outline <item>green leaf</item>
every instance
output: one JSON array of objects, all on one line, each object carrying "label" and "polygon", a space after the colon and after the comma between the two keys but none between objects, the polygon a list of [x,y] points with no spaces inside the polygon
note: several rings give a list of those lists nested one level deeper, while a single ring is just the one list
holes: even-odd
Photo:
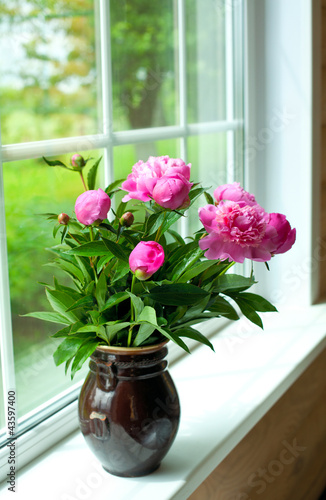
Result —
[{"label": "green leaf", "polygon": [[135,314],[135,320],[136,322],[138,317],[142,311],[144,307],[143,301],[138,297],[132,293],[128,291],[126,293],[128,294],[130,298],[134,308]]},{"label": "green leaf", "polygon": [[212,196],[206,191],[205,190],[204,195],[208,204],[214,205],[214,200]]},{"label": "green leaf", "polygon": [[125,202],[121,202],[118,207],[116,213],[116,215],[117,219],[121,218],[121,217],[125,211],[127,203]]},{"label": "green leaf", "polygon": [[84,277],[83,279],[83,274],[81,270],[78,267],[71,263],[66,261],[62,261],[60,262],[56,262],[45,264],[50,267],[55,267],[60,269],[65,272],[74,279],[75,278],[77,278],[82,284]]},{"label": "green leaf", "polygon": [[255,311],[264,312],[277,312],[277,311],[276,307],[269,302],[269,301],[262,297],[256,294],[244,292],[244,293],[239,294],[238,297],[246,301],[253,307]]},{"label": "green leaf", "polygon": [[125,252],[120,245],[106,238],[103,238],[103,241],[107,249],[115,256],[120,260],[127,262],[129,260],[128,256]]},{"label": "green leaf", "polygon": [[94,304],[93,296],[92,295],[88,295],[83,297],[82,297],[75,302],[68,308],[66,312],[72,311],[72,310],[85,307],[86,309],[92,307]]},{"label": "green leaf", "polygon": [[125,292],[118,292],[117,294],[111,295],[104,305],[100,312],[102,312],[112,307],[129,298],[131,298],[130,297],[129,293]]},{"label": "green leaf", "polygon": [[99,309],[102,309],[105,303],[105,301],[107,290],[107,283],[105,275],[103,271],[100,276],[96,285],[95,295],[98,303]]},{"label": "green leaf", "polygon": [[167,232],[173,237],[175,241],[181,245],[185,245],[185,242],[179,233],[171,229],[170,228]]},{"label": "green leaf", "polygon": [[42,157],[45,162],[51,167],[59,166],[66,169],[70,170],[74,170],[70,168],[69,168],[62,162],[58,160],[52,160],[54,161],[48,160],[44,157]]},{"label": "green leaf", "polygon": [[64,316],[58,313],[54,312],[45,312],[41,311],[43,312],[38,312],[28,313],[22,316],[27,317],[33,317],[42,320],[55,323],[67,325],[71,322]]},{"label": "green leaf", "polygon": [[156,330],[156,326],[146,322],[145,322],[140,325],[140,326],[136,336],[133,342],[132,346],[136,347],[140,345],[151,336],[154,331]]},{"label": "green leaf", "polygon": [[191,305],[197,303],[208,295],[208,292],[196,286],[190,284],[182,283],[175,284],[158,286],[152,289],[148,295],[152,299],[157,302],[164,305]]},{"label": "green leaf", "polygon": [[238,305],[241,311],[250,321],[258,326],[263,329],[263,325],[262,321],[260,317],[251,305],[246,302],[246,301],[241,299],[239,296],[234,296],[236,297],[232,297]]},{"label": "green leaf", "polygon": [[60,291],[54,290],[48,290],[47,288],[46,292],[47,298],[53,309],[57,312],[66,317],[70,322],[74,322],[78,321],[78,317],[75,313],[71,312],[67,312],[67,309],[74,304],[74,300],[71,296]]},{"label": "green leaf", "polygon": [[86,340],[82,338],[76,338],[72,336],[67,338],[60,344],[56,350],[53,355],[56,366],[58,366],[64,362],[68,360],[76,354],[79,348],[83,343]]},{"label": "green leaf", "polygon": [[125,328],[129,327],[131,323],[129,322],[121,322],[113,321],[105,324],[106,329],[106,333],[109,341],[111,343],[118,332]]},{"label": "green leaf", "polygon": [[208,308],[208,310],[214,312],[218,315],[220,315],[225,317],[231,320],[236,320],[240,319],[236,311],[232,305],[224,298],[220,296],[217,296],[214,302]]},{"label": "green leaf", "polygon": [[56,223],[53,228],[53,238],[55,238],[57,234],[57,233],[62,226],[61,224],[57,223]]},{"label": "green leaf", "polygon": [[229,292],[242,291],[247,289],[251,287],[255,282],[253,277],[247,278],[240,275],[232,274],[224,275],[220,276],[217,280],[213,291],[217,293],[222,292],[226,293]]},{"label": "green leaf", "polygon": [[191,280],[192,279],[208,269],[209,268],[219,263],[221,261],[217,260],[206,260],[208,261],[203,261],[196,264],[191,268],[188,270],[178,278],[177,282],[184,283]]},{"label": "green leaf", "polygon": [[110,273],[111,283],[113,283],[119,280],[131,271],[130,270],[129,263],[127,262],[122,261],[118,261]]},{"label": "green leaf", "polygon": [[77,371],[82,367],[84,363],[93,353],[99,344],[99,342],[95,340],[84,341],[86,342],[82,345],[81,345],[76,354],[71,369],[71,378],[72,380],[74,376]]},{"label": "green leaf", "polygon": [[87,178],[88,189],[90,190],[94,190],[95,189],[97,170],[98,170],[98,166],[102,158],[102,155],[93,165],[90,169],[88,173]]},{"label": "green leaf", "polygon": [[171,340],[182,348],[187,352],[190,353],[188,346],[182,341],[176,333],[169,330],[165,330],[162,328],[158,326],[155,328],[167,338],[170,340]]},{"label": "green leaf", "polygon": [[107,255],[109,254],[107,245],[102,241],[92,241],[94,242],[89,242],[76,247],[66,252],[66,253],[71,255],[88,256],[86,257],[97,256]]},{"label": "green leaf", "polygon": [[83,326],[83,323],[80,321],[73,324],[71,324],[56,332],[55,334],[51,335],[51,337],[55,338],[59,338],[66,337],[70,335],[72,335],[77,332],[79,328]]},{"label": "green leaf", "polygon": [[[86,264],[83,259],[77,255],[74,256],[74,257],[81,271],[84,278],[85,278],[87,284],[88,283],[92,281],[91,273],[90,275],[91,268],[88,263]],[[80,280],[81,282],[84,280]]]},{"label": "green leaf", "polygon": [[117,186],[120,186],[125,179],[119,179],[109,184],[105,190],[106,194],[108,194],[109,197],[117,191],[114,191]]},{"label": "green leaf", "polygon": [[197,341],[210,347],[214,352],[214,348],[210,341],[202,334],[198,331],[197,330],[190,327],[185,328],[183,327],[174,331],[180,337],[184,337],[192,339]]},{"label": "green leaf", "polygon": [[154,308],[150,306],[145,306],[139,315],[137,319],[137,322],[145,321],[155,326],[157,325],[157,321],[156,312]]},{"label": "green leaf", "polygon": [[197,187],[193,186],[189,193],[189,197],[191,201],[191,206],[195,200],[202,194],[206,192],[206,188],[201,187],[199,188],[195,188]]},{"label": "green leaf", "polygon": [[170,281],[174,281],[178,279],[187,269],[192,267],[193,265],[204,253],[198,246],[196,249],[185,255],[181,262],[177,262],[179,263],[173,268],[173,273]]}]

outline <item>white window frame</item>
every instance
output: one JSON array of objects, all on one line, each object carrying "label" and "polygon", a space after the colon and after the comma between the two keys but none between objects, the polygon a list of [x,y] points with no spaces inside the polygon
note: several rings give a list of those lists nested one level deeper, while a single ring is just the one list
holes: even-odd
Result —
[{"label": "white window frame", "polygon": [[[1,169],[0,174],[0,251],[1,255],[0,278],[0,340],[3,377],[3,403],[6,414],[8,409],[7,392],[15,388],[14,354],[13,349],[8,269],[2,163],[37,158],[44,156],[52,156],[94,149],[104,149],[104,180],[107,185],[113,178],[113,150],[114,146],[176,138],[180,140],[180,156],[187,162],[187,138],[193,136],[221,132],[227,132],[227,146],[229,162],[227,171],[229,183],[233,181],[236,168],[234,150],[235,136],[243,134],[244,120],[235,118],[242,103],[241,89],[238,88],[235,97],[233,93],[232,82],[239,81],[239,76],[243,69],[241,56],[234,57],[233,19],[242,8],[242,0],[230,0],[226,0],[226,11],[225,15],[227,44],[226,52],[227,74],[227,119],[223,121],[213,121],[205,123],[187,123],[187,87],[185,41],[186,34],[185,19],[185,0],[177,0],[179,76],[178,74],[180,107],[180,121],[179,125],[117,132],[112,131],[112,79],[110,53],[110,25],[109,2],[105,0],[98,0],[100,26],[101,68],[103,132],[99,134],[79,137],[57,139],[2,146],[0,150]],[[36,426],[19,437],[19,459],[20,467],[77,427],[76,408],[76,396],[81,382],[52,400],[52,415],[39,425],[39,421],[49,404],[44,404],[27,416],[33,417]],[[0,449],[0,481],[6,472],[6,449],[2,454]],[[17,422],[23,430],[26,417]],[[237,35],[242,37],[239,23]],[[56,411],[62,407],[64,401],[67,405],[60,411]],[[216,331],[216,325],[207,328]],[[235,4],[230,8],[231,1]],[[222,1],[218,0],[217,7]]]}]

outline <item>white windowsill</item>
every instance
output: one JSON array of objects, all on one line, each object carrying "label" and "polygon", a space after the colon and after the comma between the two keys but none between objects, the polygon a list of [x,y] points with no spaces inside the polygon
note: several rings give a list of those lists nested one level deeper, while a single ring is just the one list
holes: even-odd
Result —
[{"label": "white windowsill", "polygon": [[[146,477],[131,479],[117,478],[103,471],[98,461],[88,449],[81,434],[77,431],[17,473],[15,500],[33,498],[33,500],[106,500],[110,497],[116,500],[185,500],[191,494],[254,426],[326,346],[326,304],[311,307],[285,310],[277,314],[264,314],[263,319],[265,328],[264,332],[243,320],[229,325],[213,339],[215,354],[203,346],[195,350],[192,355],[183,357],[170,370],[177,387],[181,402],[182,415],[178,435],[172,447],[157,471]],[[3,482],[1,498],[14,498]]]}]

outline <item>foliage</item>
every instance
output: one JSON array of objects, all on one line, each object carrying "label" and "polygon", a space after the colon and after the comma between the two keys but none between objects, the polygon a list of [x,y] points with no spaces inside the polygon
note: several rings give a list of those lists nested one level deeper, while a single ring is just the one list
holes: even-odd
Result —
[{"label": "foliage", "polygon": [[[70,278],[70,285],[64,285],[55,278],[52,284],[46,284],[46,296],[53,310],[31,313],[26,315],[62,325],[54,336],[63,340],[53,355],[57,365],[65,362],[66,370],[71,366],[72,377],[98,345],[134,347],[150,345],[169,339],[188,352],[184,338],[194,339],[212,348],[212,344],[197,330],[196,325],[209,319],[223,317],[233,320],[238,320],[237,304],[244,315],[254,323],[262,327],[262,323],[258,313],[277,310],[268,301],[247,291],[255,283],[254,276],[246,277],[235,274],[226,274],[235,262],[206,259],[198,244],[202,236],[206,234],[204,228],[185,240],[174,228],[199,196],[203,196],[206,190],[195,183],[189,191],[190,206],[176,210],[165,209],[151,201],[139,204],[143,218],[136,218],[131,226],[123,224],[121,217],[126,211],[127,203],[121,202],[111,218],[84,227],[75,217],[70,217],[66,225],[58,224],[58,214],[45,214],[48,220],[55,222],[53,234],[61,233],[61,242],[50,249],[55,259],[50,265],[64,273]],[[163,247],[165,258],[164,263],[147,281],[138,280],[131,270],[129,257],[132,250],[141,242],[155,241]],[[121,179],[107,187],[106,192],[112,199],[117,192]],[[92,175],[88,175],[88,188],[94,186],[96,167],[90,167]],[[134,205],[130,211],[137,210]]]}]

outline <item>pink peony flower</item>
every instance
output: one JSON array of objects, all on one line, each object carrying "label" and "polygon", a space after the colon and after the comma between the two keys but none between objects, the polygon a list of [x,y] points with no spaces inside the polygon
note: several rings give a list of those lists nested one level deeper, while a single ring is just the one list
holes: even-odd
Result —
[{"label": "pink peony flower", "polygon": [[129,265],[131,270],[136,276],[140,280],[145,280],[151,277],[162,265],[164,261],[164,251],[162,246],[158,243],[154,241],[142,241],[137,244],[130,254],[129,259]]},{"label": "pink peony flower", "polygon": [[214,192],[214,196],[218,204],[221,200],[227,200],[236,202],[240,204],[241,206],[246,205],[252,206],[257,204],[254,196],[248,192],[243,189],[240,185],[240,183],[235,182],[232,184],[225,184],[220,186],[216,188]]},{"label": "pink peony flower", "polygon": [[167,208],[173,210],[180,208],[185,204],[187,204],[189,199],[189,192],[193,184],[188,181],[182,174],[176,174],[172,177],[166,176],[165,175],[158,180],[153,190],[153,194],[152,195],[155,202],[162,207]]},{"label": "pink peony flower", "polygon": [[86,191],[79,196],[76,200],[75,209],[76,216],[79,222],[85,225],[91,225],[96,221],[105,219],[109,210],[111,206],[111,198],[101,189],[96,190],[90,190]]},{"label": "pink peony flower", "polygon": [[269,225],[275,228],[278,234],[271,240],[275,246],[271,254],[278,254],[287,252],[293,245],[295,241],[296,237],[296,228],[292,229],[285,215],[277,213],[271,213],[270,216]]},{"label": "pink peony flower", "polygon": [[[132,199],[137,199],[145,202],[154,198],[153,193],[158,181],[163,178],[173,178],[179,180],[169,183],[172,185],[178,185],[179,189],[174,188],[174,192],[185,191],[185,186],[190,185],[188,193],[192,185],[189,184],[191,163],[187,165],[180,159],[174,159],[167,156],[156,157],[150,156],[146,163],[140,161],[132,167],[132,173],[128,175],[127,180],[123,182],[121,188],[129,193],[123,197],[124,203]],[[171,203],[177,207],[181,204]],[[182,202],[187,197],[184,196]],[[181,194],[179,198],[183,196]]]},{"label": "pink peony flower", "polygon": [[256,261],[262,262],[270,260],[272,251],[275,246],[273,242],[273,238],[277,238],[277,231],[275,227],[269,223],[270,216],[257,204],[252,206],[246,205],[242,206],[234,201],[221,201],[216,208],[214,205],[207,205],[199,210],[199,217],[209,234],[199,241],[199,245],[202,250],[207,250],[205,256],[209,259],[229,259],[233,261],[242,263],[247,258]]},{"label": "pink peony flower", "polygon": [[122,189],[129,192],[129,194],[125,195],[122,201],[126,202],[132,199],[137,199],[145,202],[151,199],[153,189],[158,179],[162,175],[160,165],[152,165],[139,161],[132,168],[132,173],[128,175],[127,180],[122,183]]},{"label": "pink peony flower", "polygon": [[190,178],[190,174],[191,164],[186,165],[182,159],[175,159],[168,156],[162,156],[160,157],[151,157],[147,160],[147,164],[152,165],[158,167],[161,171],[161,175],[169,176],[173,176],[176,174],[180,174],[184,176],[189,182]]}]

